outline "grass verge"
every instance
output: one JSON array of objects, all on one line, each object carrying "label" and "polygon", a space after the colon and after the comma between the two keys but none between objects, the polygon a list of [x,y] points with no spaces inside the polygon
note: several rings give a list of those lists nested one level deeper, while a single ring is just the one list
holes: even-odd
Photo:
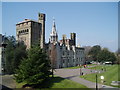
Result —
[{"label": "grass verge", "polygon": [[[47,81],[49,82],[44,85],[47,86],[43,88],[50,88],[48,89],[53,88],[82,88],[88,90],[92,90],[90,89],[85,86],[70,80],[66,79],[56,76],[53,78],[51,77],[49,81]],[[21,88],[22,86],[26,84],[27,83],[22,82],[24,83],[17,83],[17,88]],[[37,90],[40,88],[36,88]]]},{"label": "grass verge", "polygon": [[[105,66],[106,70],[106,72],[101,73],[97,74],[98,76],[98,82],[101,83],[101,81],[100,76],[104,76],[104,82],[105,80],[104,84],[107,85],[112,86],[111,83],[113,81],[118,81],[118,65],[113,65],[109,66],[111,65],[107,66],[109,65]],[[96,78],[96,74],[94,72],[93,74],[89,74],[81,76],[80,77],[90,81],[95,82]],[[93,67],[89,69],[99,69],[99,70],[104,66],[99,66],[97,67]],[[120,86],[117,86],[118,87],[120,87]],[[115,86],[113,86],[115,87],[117,87]]]}]

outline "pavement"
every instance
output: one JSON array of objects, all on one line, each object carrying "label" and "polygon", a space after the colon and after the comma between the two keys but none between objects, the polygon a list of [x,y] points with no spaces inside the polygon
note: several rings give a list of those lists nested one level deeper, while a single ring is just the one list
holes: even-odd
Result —
[{"label": "pavement", "polygon": [[0,87],[2,87],[2,90],[11,90],[15,88],[16,88],[16,84],[14,80],[13,79],[13,75],[1,75],[0,78],[2,78],[2,82],[0,82]]},{"label": "pavement", "polygon": [[[93,88],[95,90],[96,88],[96,83],[86,80],[82,78],[80,78],[80,72],[80,68],[76,69],[56,69],[54,73],[54,74],[63,78],[69,79],[76,82],[86,86],[89,88]],[[120,90],[120,89],[113,87],[105,85],[99,84],[98,85],[99,90],[112,90],[110,89],[115,90]],[[96,72],[97,71],[97,73],[100,73],[104,71],[98,70],[95,70],[83,68],[81,70],[83,72],[84,76],[85,74],[96,73]]]}]

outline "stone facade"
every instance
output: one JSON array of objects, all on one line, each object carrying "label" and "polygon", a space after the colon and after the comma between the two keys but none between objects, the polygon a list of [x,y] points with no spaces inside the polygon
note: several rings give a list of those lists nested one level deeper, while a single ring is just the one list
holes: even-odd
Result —
[{"label": "stone facade", "polygon": [[76,47],[76,35],[77,34],[73,33],[70,34],[71,38],[69,39],[66,38],[66,34],[65,36],[64,34],[62,40],[58,41],[58,35],[56,31],[55,22],[53,24],[52,31],[50,35],[50,40],[48,44],[46,45],[49,45],[48,52],[49,58],[50,56],[51,63],[54,69],[55,68],[59,68],[70,67],[79,65],[83,65],[85,62],[84,48],[78,47]]},{"label": "stone facade", "polygon": [[39,13],[38,16],[38,22],[41,23],[41,29],[40,40],[40,44],[41,48],[45,48],[45,14]]},{"label": "stone facade", "polygon": [[41,48],[43,48],[43,47],[45,43],[45,14],[39,14],[39,17],[38,22],[33,20],[27,19],[23,20],[25,21],[20,22],[17,24],[16,25],[16,40],[19,41],[24,41],[24,42],[27,47],[28,50],[31,46],[32,45],[35,43],[40,43]]},{"label": "stone facade", "polygon": [[4,37],[1,33],[0,35],[0,74],[3,74],[3,72],[5,65],[5,49],[2,45],[4,40]]}]

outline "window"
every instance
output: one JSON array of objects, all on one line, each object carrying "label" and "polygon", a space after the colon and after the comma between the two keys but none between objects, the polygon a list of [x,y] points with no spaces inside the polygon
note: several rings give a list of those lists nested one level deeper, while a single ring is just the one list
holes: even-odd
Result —
[{"label": "window", "polygon": [[67,51],[67,46],[66,49]]},{"label": "window", "polygon": [[64,59],[63,62],[64,64]]},{"label": "window", "polygon": [[69,56],[69,51],[68,54]]},{"label": "window", "polygon": [[28,33],[28,28],[27,31]]},{"label": "window", "polygon": [[64,55],[65,55],[64,51],[63,54]]}]

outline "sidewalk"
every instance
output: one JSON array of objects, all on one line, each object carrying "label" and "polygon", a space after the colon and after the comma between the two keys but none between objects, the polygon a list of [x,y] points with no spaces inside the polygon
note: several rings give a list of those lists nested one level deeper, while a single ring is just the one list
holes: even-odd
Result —
[{"label": "sidewalk", "polygon": [[2,81],[0,84],[1,85],[2,85],[3,90],[11,90],[12,88],[16,88],[16,84],[14,80],[13,79],[13,75],[3,75],[2,77],[1,75]]}]

